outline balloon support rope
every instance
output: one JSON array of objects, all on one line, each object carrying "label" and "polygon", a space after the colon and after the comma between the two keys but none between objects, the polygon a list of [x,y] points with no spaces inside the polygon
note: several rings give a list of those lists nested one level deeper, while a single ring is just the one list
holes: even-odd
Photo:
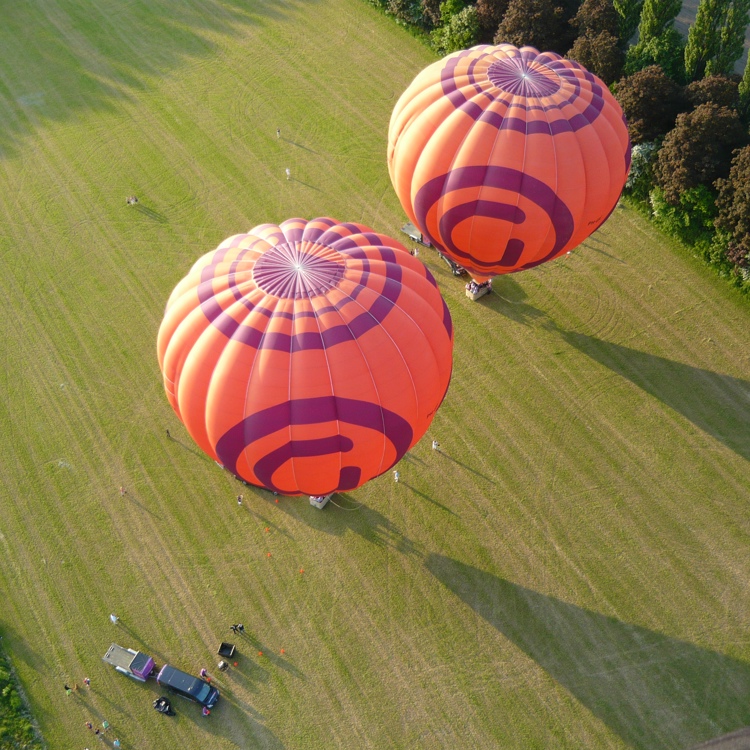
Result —
[{"label": "balloon support rope", "polygon": [[354,507],[350,508],[342,506],[335,502],[331,499],[329,502],[342,510],[351,511],[359,510],[363,505],[363,503],[359,503]]}]

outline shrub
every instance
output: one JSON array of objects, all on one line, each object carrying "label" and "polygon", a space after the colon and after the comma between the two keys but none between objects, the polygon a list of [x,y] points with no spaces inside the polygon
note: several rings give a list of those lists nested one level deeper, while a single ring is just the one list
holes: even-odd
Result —
[{"label": "shrub", "polygon": [[479,24],[475,6],[468,6],[455,15],[443,26],[432,31],[432,40],[435,50],[440,54],[447,54],[473,46],[477,43],[479,34]]}]

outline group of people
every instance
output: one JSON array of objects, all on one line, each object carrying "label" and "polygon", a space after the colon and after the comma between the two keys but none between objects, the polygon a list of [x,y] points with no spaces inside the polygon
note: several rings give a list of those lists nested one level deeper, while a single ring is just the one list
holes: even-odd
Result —
[{"label": "group of people", "polygon": [[137,197],[133,195],[134,196],[128,196],[126,199],[126,203],[129,205],[134,205],[138,203],[138,201]]},{"label": "group of people", "polygon": [[466,284],[466,290],[470,292],[471,294],[475,294],[484,289],[488,289],[491,290],[492,285],[490,280],[483,282],[479,283],[473,280]]}]

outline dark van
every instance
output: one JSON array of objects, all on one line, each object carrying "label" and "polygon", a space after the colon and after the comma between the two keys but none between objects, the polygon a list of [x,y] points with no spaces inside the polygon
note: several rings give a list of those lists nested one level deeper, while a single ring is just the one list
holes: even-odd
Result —
[{"label": "dark van", "polygon": [[157,675],[157,683],[163,686],[172,692],[192,700],[209,709],[215,705],[219,698],[219,691],[203,679],[191,675],[166,664]]}]

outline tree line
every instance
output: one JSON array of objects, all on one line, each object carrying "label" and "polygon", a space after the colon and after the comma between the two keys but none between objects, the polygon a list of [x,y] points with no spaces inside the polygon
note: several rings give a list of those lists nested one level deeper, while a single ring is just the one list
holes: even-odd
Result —
[{"label": "tree line", "polygon": [[700,0],[695,20],[685,40],[673,25],[683,0],[432,0],[368,0],[404,25],[421,32],[439,55],[485,43],[507,43],[552,51],[575,60],[600,77],[613,91],[625,113],[633,146],[633,163],[624,195],[668,232],[694,247],[699,254],[745,292],[750,291],[750,58],[741,77],[732,71],[743,53],[745,33],[750,19],[750,0]]}]

